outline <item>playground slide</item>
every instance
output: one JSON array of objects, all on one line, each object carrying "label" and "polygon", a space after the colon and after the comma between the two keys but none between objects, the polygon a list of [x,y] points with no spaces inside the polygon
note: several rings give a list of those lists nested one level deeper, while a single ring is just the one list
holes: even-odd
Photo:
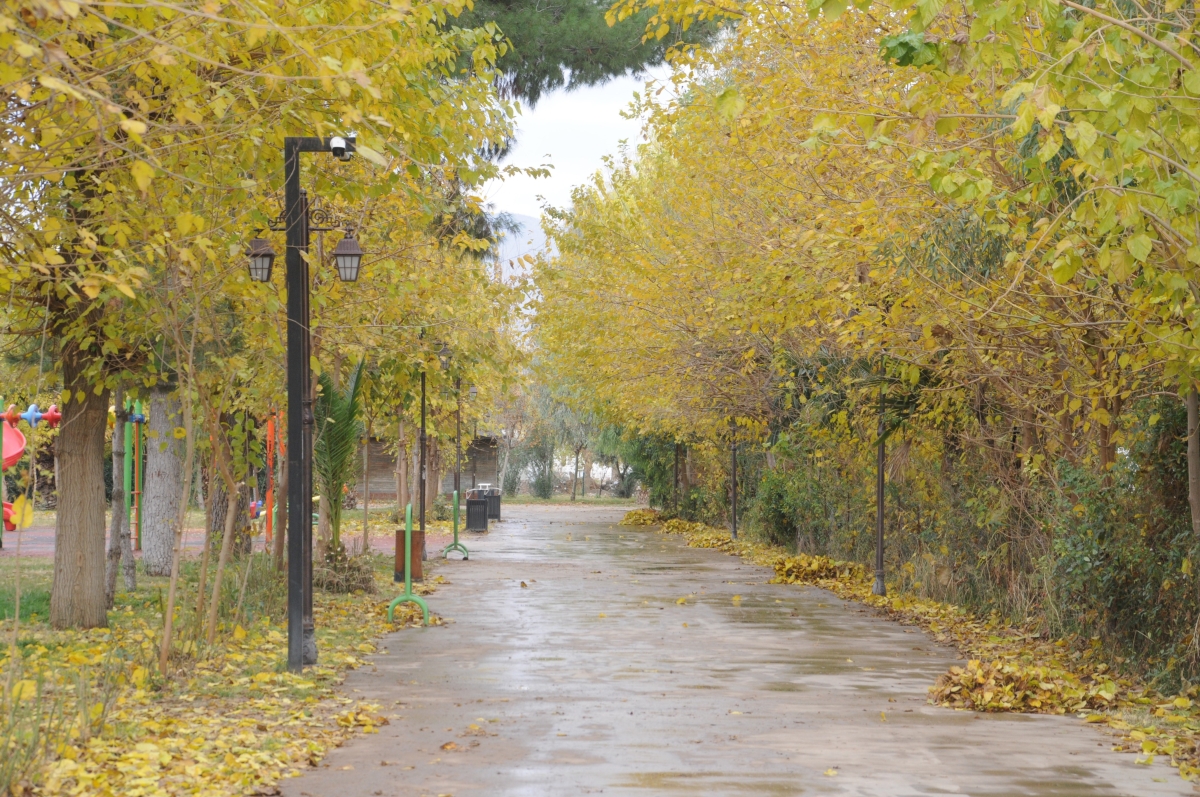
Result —
[{"label": "playground slide", "polygon": [[[0,426],[3,431],[3,469],[6,470],[16,465],[24,455],[27,439],[22,432],[11,424],[7,419],[1,419]],[[16,528],[11,522],[12,506],[11,502],[3,502],[3,522],[5,531],[12,531]]]}]

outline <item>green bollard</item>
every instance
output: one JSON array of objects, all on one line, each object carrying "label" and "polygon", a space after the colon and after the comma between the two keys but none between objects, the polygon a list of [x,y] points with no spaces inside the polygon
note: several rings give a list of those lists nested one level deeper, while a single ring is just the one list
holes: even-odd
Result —
[{"label": "green bollard", "polygon": [[395,607],[402,603],[409,602],[417,604],[423,610],[424,625],[429,626],[429,610],[425,601],[413,593],[412,588],[412,507],[410,502],[406,507],[405,524],[405,588],[403,593],[391,601],[388,608],[388,621],[393,622]]},{"label": "green bollard", "polygon": [[456,550],[462,553],[464,560],[469,559],[469,553],[466,547],[459,542],[459,493],[456,489],[453,493],[453,542],[443,550],[443,555],[448,557],[449,552]]}]

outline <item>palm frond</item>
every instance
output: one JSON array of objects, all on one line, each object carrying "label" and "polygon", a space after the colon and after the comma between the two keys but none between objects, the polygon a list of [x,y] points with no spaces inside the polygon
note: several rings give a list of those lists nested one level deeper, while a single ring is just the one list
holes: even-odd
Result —
[{"label": "palm frond", "polygon": [[359,419],[361,408],[361,389],[365,358],[357,364],[344,390],[338,390],[327,372],[319,376],[320,391],[314,409],[316,432],[314,444],[314,468],[322,493],[328,500],[333,541],[335,545],[340,541],[340,526],[343,490],[353,477],[357,466],[358,443],[363,433],[363,425]]}]

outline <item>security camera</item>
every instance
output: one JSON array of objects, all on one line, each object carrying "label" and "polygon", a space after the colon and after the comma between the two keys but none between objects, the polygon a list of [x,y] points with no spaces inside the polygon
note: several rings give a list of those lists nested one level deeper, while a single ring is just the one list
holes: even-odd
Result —
[{"label": "security camera", "polygon": [[341,160],[349,160],[349,156],[345,139],[341,137],[332,137],[330,140],[330,150],[333,156]]}]

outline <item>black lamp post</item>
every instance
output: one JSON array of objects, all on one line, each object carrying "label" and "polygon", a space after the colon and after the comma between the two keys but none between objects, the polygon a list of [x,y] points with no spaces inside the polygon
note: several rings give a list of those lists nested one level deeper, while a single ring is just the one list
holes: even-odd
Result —
[{"label": "black lamp post", "polygon": [[[300,153],[327,152],[340,160],[347,161],[355,150],[355,138],[286,137],[284,141],[284,212],[272,229],[286,231],[287,344],[288,446],[288,669],[296,672],[317,661],[312,608],[312,435],[314,420],[311,395],[310,284],[308,265],[304,255],[308,250],[311,232],[333,231],[334,227],[313,226],[311,222],[324,220],[322,211],[314,212],[301,185]],[[350,231],[333,251],[341,280],[356,281],[363,252]],[[264,238],[253,238],[247,251],[251,280],[269,282],[275,252]]]}]

